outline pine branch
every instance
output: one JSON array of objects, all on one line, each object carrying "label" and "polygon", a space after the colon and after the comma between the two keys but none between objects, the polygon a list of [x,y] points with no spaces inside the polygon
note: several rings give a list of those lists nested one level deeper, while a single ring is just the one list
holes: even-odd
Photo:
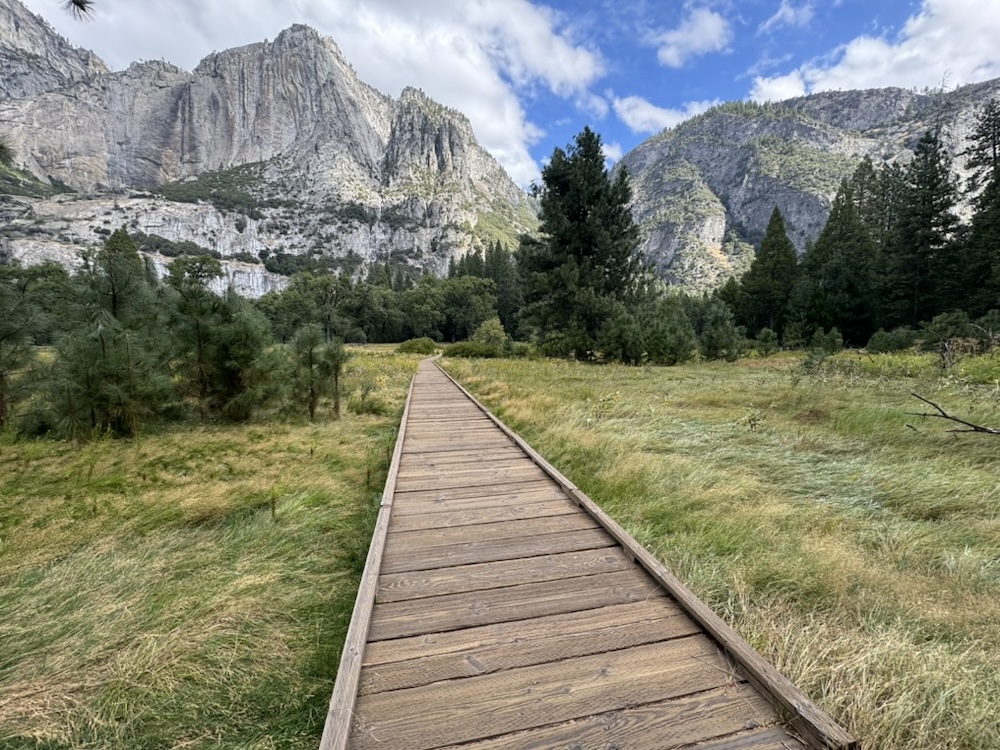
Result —
[{"label": "pine branch", "polygon": [[64,8],[73,14],[76,18],[81,19],[88,18],[92,15],[94,8],[94,0],[64,0]]},{"label": "pine branch", "polygon": [[965,429],[957,428],[949,431],[953,433],[980,433],[994,435],[1000,435],[1000,429],[982,426],[949,414],[940,406],[936,403],[912,391],[911,395],[923,402],[933,407],[938,413],[908,413],[911,415],[926,418],[941,418],[962,425]]}]

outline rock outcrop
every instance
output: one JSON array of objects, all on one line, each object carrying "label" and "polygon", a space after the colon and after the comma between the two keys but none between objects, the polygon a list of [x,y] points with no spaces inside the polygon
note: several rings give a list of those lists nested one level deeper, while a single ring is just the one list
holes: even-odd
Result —
[{"label": "rock outcrop", "polygon": [[0,102],[0,115],[22,171],[47,185],[76,192],[51,200],[51,190],[40,189],[30,217],[9,222],[4,229],[15,254],[26,230],[36,245],[42,233],[90,243],[101,240],[88,216],[114,215],[113,223],[176,241],[193,241],[222,255],[258,258],[281,254],[351,258],[355,272],[373,260],[441,272],[452,257],[499,239],[510,245],[538,223],[528,198],[476,141],[469,121],[460,113],[437,104],[416,89],[405,89],[398,102],[361,82],[334,42],[301,24],[283,31],[275,40],[210,54],[190,74],[164,62],[135,63],[124,71],[68,79],[65,87]]},{"label": "rock outcrop", "polygon": [[954,170],[960,178],[966,173],[961,157],[978,111],[985,101],[1000,96],[1000,80],[964,87],[948,93],[924,94],[898,89],[820,93],[775,104],[733,103],[722,105],[651,138],[623,157],[619,165],[629,170],[634,190],[633,210],[642,230],[642,250],[670,283],[697,291],[709,289],[748,269],[774,206],[782,211],[791,240],[800,251],[823,230],[839,181],[851,175],[862,157],[870,156],[875,163],[907,162],[919,137],[929,128],[940,128],[945,145],[955,157]]},{"label": "rock outcrop", "polygon": [[0,0],[0,94],[0,100],[34,96],[44,92],[60,90],[78,81],[84,81],[108,72],[107,66],[92,52],[75,48],[57,34],[41,19],[33,14],[17,0]]}]

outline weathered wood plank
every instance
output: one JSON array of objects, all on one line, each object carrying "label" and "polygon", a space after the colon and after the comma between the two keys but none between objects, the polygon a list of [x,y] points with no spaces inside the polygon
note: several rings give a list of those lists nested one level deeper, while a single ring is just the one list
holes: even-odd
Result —
[{"label": "weathered wood plank", "polygon": [[427,490],[399,493],[409,508],[412,504],[424,501],[443,504],[450,500],[461,500],[477,498],[493,498],[496,504],[503,504],[516,498],[523,502],[531,498],[549,500],[569,497],[562,489],[547,480],[529,480],[531,481],[502,483],[492,487],[482,486],[441,490]]},{"label": "weathered wood plank", "polygon": [[425,549],[415,554],[395,547],[383,557],[382,571],[386,573],[423,570],[528,557],[589,549],[614,545],[615,541],[600,528],[594,528],[577,531],[553,533],[513,539],[508,538],[455,544]]},{"label": "weathered wood plank", "polygon": [[402,465],[399,474],[400,479],[419,480],[438,478],[445,476],[475,476],[498,470],[526,470],[534,472],[540,471],[536,465],[524,455],[508,457],[500,457],[486,452],[464,456],[464,460],[439,463],[408,461]]},{"label": "weathered wood plank", "polygon": [[[572,657],[608,652],[700,633],[700,627],[668,601],[660,598],[633,604],[608,606],[583,612],[502,623],[508,631],[505,637],[479,643],[459,651],[430,655],[421,655],[395,662],[366,665],[359,694],[415,687],[445,680],[464,678],[509,669],[557,661]],[[468,641],[467,630],[453,631],[464,641]]]},{"label": "weathered wood plank", "polygon": [[[772,706],[754,688],[743,683],[676,699],[608,712],[560,724],[546,726],[479,742],[474,745],[453,746],[443,750],[522,750],[529,748],[585,748],[589,750],[671,750],[721,738],[725,741],[772,741],[777,737],[790,738],[780,727],[774,732],[770,726],[778,721]],[[786,746],[789,750],[802,747],[800,743],[794,741]],[[709,745],[699,745],[694,750],[719,746],[716,741]]]},{"label": "weathered wood plank", "polygon": [[632,560],[613,547],[582,551],[429,570],[381,575],[376,601],[383,603],[530,583],[626,570],[634,565]]},{"label": "weathered wood plank", "polygon": [[422,555],[427,548],[492,541],[513,538],[597,528],[598,524],[586,514],[572,514],[525,520],[518,520],[445,528],[437,528],[406,532],[395,530],[390,534],[385,555],[394,557],[398,554]]},{"label": "weathered wood plank", "polygon": [[429,509],[426,513],[410,515],[394,514],[390,526],[390,533],[417,530],[429,528],[446,528],[487,523],[572,514],[580,512],[568,498],[559,500],[547,500],[533,503],[515,504],[513,500],[497,506],[472,508],[464,511],[450,511],[436,506]]},{"label": "weathered wood plank", "polygon": [[434,475],[414,476],[399,476],[397,481],[400,492],[408,492],[437,489],[444,490],[455,488],[474,487],[485,485],[493,486],[509,483],[543,480],[547,479],[546,474],[530,462],[526,465],[494,467],[488,464],[468,470],[452,472],[439,472]]},{"label": "weathered wood plank", "polygon": [[518,620],[639,601],[654,597],[662,597],[660,590],[638,567],[624,571],[513,586],[501,589],[491,589],[374,605],[369,641],[373,641],[480,626],[493,623]]},{"label": "weathered wood plank", "polygon": [[735,681],[728,663],[708,639],[695,636],[603,654],[573,658],[561,661],[414,688],[359,696],[350,744],[357,750],[427,750],[444,745],[483,739],[524,729],[723,687]]}]

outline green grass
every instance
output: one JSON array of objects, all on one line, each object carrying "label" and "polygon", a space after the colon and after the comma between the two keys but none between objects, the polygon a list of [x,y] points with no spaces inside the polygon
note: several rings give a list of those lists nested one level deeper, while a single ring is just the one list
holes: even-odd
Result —
[{"label": "green grass", "polygon": [[[913,416],[925,408],[909,394],[913,390],[974,421],[1000,427],[996,384],[980,385],[960,372],[941,374],[932,355],[860,356],[844,352],[814,374],[804,374],[793,355],[671,368],[598,367],[568,362],[527,360],[447,360],[446,366],[705,599],[755,647],[860,738],[864,748],[946,749],[1000,747],[995,697],[1000,691],[1000,485],[997,479],[1000,437],[951,434],[947,423]],[[969,372],[992,371],[990,364],[967,364]]]},{"label": "green grass", "polygon": [[365,381],[384,414],[346,412],[340,421],[173,428],[132,441],[99,440],[85,445],[44,440],[14,441],[0,437],[0,724],[0,748],[313,748],[318,744],[409,378],[419,358],[378,350],[355,350],[346,378],[347,400]]}]

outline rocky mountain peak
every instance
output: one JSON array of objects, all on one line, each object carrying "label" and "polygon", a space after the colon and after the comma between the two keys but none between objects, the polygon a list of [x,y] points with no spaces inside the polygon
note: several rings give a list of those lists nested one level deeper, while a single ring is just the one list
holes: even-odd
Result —
[{"label": "rocky mountain peak", "polygon": [[32,13],[17,0],[0,0],[0,100],[33,96],[44,92],[58,90],[74,83],[109,71],[105,63],[92,52],[76,48],[58,34],[40,17]]},{"label": "rocky mountain peak", "polygon": [[[335,43],[307,26],[295,25],[281,32],[275,39],[209,54],[189,73],[162,62],[135,63],[123,71],[74,81],[57,91],[0,102],[0,116],[32,198],[18,198],[8,212],[12,219],[0,227],[0,243],[9,255],[34,261],[46,255],[65,260],[122,224],[170,252],[194,243],[245,274],[251,268],[261,274],[241,286],[255,294],[276,286],[261,266],[286,274],[305,268],[326,267],[361,274],[373,260],[442,273],[452,258],[499,238],[511,247],[520,233],[534,228],[538,221],[526,196],[477,142],[468,118],[410,87],[396,101],[362,82]],[[52,196],[56,187],[86,194]]]}]

